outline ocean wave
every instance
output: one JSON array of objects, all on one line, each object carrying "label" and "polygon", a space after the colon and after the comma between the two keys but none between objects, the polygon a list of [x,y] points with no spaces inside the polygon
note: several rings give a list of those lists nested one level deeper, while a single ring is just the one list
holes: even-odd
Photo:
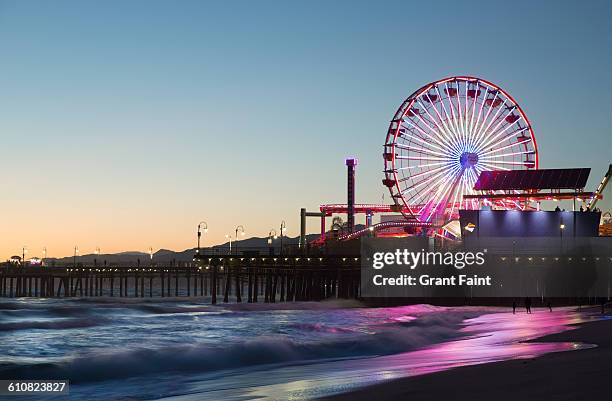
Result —
[{"label": "ocean wave", "polygon": [[20,321],[4,323],[0,323],[0,332],[36,329],[59,330],[65,329],[84,328],[96,326],[104,324],[106,320],[98,317],[96,318],[74,319],[39,320],[41,321]]},{"label": "ocean wave", "polygon": [[327,300],[312,302],[290,302],[268,303],[234,303],[220,306],[226,309],[236,311],[263,311],[286,310],[322,310],[345,309],[362,308],[365,306],[361,301],[344,299],[327,299]]},{"label": "ocean wave", "polygon": [[151,314],[171,314],[201,312],[248,312],[286,310],[324,310],[357,308],[365,306],[360,302],[355,300],[329,300],[317,302],[257,303],[233,303],[212,305],[206,299],[199,302],[190,302],[180,298],[167,298],[161,299],[100,297],[92,298],[48,299],[37,302],[0,301],[0,315],[18,315],[22,313],[42,313],[59,317],[73,317],[84,316],[95,313],[118,310],[140,312]]},{"label": "ocean wave", "polygon": [[313,332],[336,333],[352,333],[356,331],[352,328],[331,326],[318,322],[314,323],[297,323],[289,325],[288,328],[297,329],[297,330]]},{"label": "ocean wave", "polygon": [[18,377],[22,379],[64,378],[76,383],[119,379],[157,373],[188,372],[206,372],[269,364],[305,363],[309,361],[336,359],[351,357],[365,357],[405,352],[436,343],[442,342],[461,336],[458,328],[465,318],[472,317],[469,313],[442,313],[434,315],[424,316],[411,322],[402,322],[384,327],[370,334],[361,334],[344,336],[340,339],[325,341],[300,343],[283,336],[267,336],[221,347],[202,344],[172,346],[161,348],[136,348],[109,352],[99,351],[75,356],[62,362],[38,364],[11,364],[0,366],[0,379]]}]

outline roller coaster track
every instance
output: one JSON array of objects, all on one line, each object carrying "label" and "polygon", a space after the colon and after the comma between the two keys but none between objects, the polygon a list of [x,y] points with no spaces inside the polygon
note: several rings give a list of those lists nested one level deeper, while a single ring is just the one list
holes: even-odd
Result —
[{"label": "roller coaster track", "polygon": [[612,164],[610,164],[607,172],[598,186],[595,192],[593,198],[592,196],[587,204],[587,209],[592,210],[595,206],[598,200],[601,196],[607,185],[612,175]]},{"label": "roller coaster track", "polygon": [[376,232],[385,229],[399,227],[431,227],[431,223],[419,222],[415,220],[408,220],[404,219],[394,221],[382,222],[360,230],[352,232],[353,233],[343,235],[338,237],[338,240],[345,241],[355,239],[365,235],[372,232]]}]

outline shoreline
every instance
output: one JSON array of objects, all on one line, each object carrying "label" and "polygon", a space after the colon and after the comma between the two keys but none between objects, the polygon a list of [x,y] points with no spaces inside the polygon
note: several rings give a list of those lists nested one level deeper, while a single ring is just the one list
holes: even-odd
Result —
[{"label": "shoreline", "polygon": [[508,360],[461,367],[428,374],[395,379],[347,392],[320,398],[320,401],[367,401],[375,399],[379,401],[406,399],[412,401],[433,401],[456,400],[485,401],[513,401],[574,400],[597,399],[609,391],[607,377],[612,366],[612,319],[608,318],[580,324],[573,329],[533,339],[525,342],[572,342],[597,345],[596,347],[568,352],[554,352],[533,358]]}]

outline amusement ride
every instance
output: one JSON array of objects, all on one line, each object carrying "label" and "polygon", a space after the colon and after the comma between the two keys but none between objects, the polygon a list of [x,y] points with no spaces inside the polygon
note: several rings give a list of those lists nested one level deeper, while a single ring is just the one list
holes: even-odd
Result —
[{"label": "amusement ride", "polygon": [[[325,204],[320,206],[320,212],[303,212],[303,222],[306,216],[321,218],[321,238],[315,242],[321,244],[326,240],[325,219],[334,214],[348,214],[348,228],[336,238],[346,241],[373,232],[385,233],[392,228],[400,228],[406,233],[420,235],[454,237],[458,236],[459,209],[476,210],[486,205],[497,210],[539,210],[541,200],[575,199],[580,196],[592,203],[601,197],[600,187],[593,193],[553,193],[554,196],[545,196],[537,189],[507,191],[491,189],[485,191],[477,189],[479,177],[496,172],[535,171],[539,169],[539,158],[537,142],[533,129],[524,111],[513,97],[499,86],[482,78],[467,76],[455,76],[428,83],[417,90],[403,101],[393,116],[387,131],[383,154],[384,168],[383,184],[390,192],[393,204],[354,204],[354,173],[357,159],[347,159],[348,172],[348,204]],[[373,215],[380,213],[395,213],[397,219],[373,224]],[[354,230],[354,213],[366,215],[365,229]],[[609,177],[605,178],[604,187]]]}]

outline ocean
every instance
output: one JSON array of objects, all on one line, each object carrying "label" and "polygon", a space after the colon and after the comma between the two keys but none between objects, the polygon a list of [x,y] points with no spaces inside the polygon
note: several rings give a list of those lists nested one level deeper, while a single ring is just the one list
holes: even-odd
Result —
[{"label": "ocean", "polygon": [[0,299],[0,379],[70,379],[70,394],[66,396],[28,396],[28,400],[175,400],[308,400],[395,378],[432,372],[466,365],[518,358],[527,358],[550,352],[567,351],[591,346],[577,343],[524,343],[528,339],[570,329],[570,325],[597,318],[572,308],[536,309],[529,316],[521,311],[514,315],[505,307],[443,307],[424,305],[378,308],[368,308],[355,301],[335,301],[312,303],[210,305],[208,299],[140,299],[91,298],[83,299]]}]

